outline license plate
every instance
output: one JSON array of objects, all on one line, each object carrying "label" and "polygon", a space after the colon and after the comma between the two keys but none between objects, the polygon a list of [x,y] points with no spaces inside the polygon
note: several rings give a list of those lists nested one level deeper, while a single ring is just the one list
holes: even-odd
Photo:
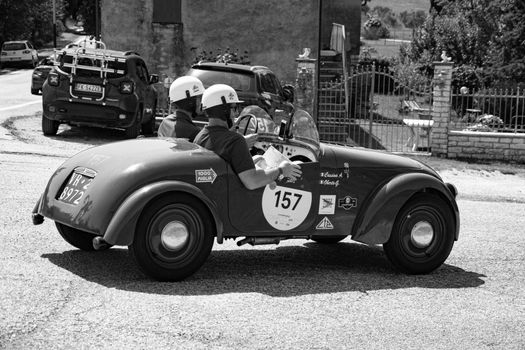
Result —
[{"label": "license plate", "polygon": [[102,93],[102,87],[99,85],[88,84],[82,83],[76,83],[75,86],[75,90],[81,92],[98,93]]},{"label": "license plate", "polygon": [[75,205],[79,204],[85,193],[93,178],[88,177],[84,175],[77,173],[73,173],[70,178],[66,185],[63,189],[58,199],[59,200],[66,203]]}]

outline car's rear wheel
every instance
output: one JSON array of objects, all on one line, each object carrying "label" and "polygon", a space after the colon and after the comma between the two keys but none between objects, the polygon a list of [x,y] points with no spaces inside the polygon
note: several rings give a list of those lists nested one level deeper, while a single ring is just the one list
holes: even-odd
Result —
[{"label": "car's rear wheel", "polygon": [[311,239],[316,242],[318,243],[325,244],[334,244],[339,242],[347,237],[346,235],[337,235],[332,236],[312,236]]},{"label": "car's rear wheel", "polygon": [[422,274],[431,272],[443,264],[449,255],[455,240],[454,231],[455,224],[452,210],[442,198],[435,194],[422,193],[415,196],[402,208],[397,217],[389,240],[383,246],[386,255],[394,266],[403,272],[411,274]]},{"label": "car's rear wheel", "polygon": [[42,115],[42,130],[44,135],[49,136],[56,135],[57,132],[59,127],[59,122],[48,118],[44,115]]},{"label": "car's rear wheel", "polygon": [[[86,251],[94,251],[93,240],[97,235],[80,230],[71,227],[57,222],[54,222],[60,234],[64,239],[67,242],[77,248]],[[110,248],[110,244],[105,247]]]},{"label": "car's rear wheel", "polygon": [[153,115],[150,120],[142,125],[142,133],[145,135],[152,135],[154,132],[155,121],[155,117]]},{"label": "car's rear wheel", "polygon": [[139,219],[133,243],[129,246],[129,250],[140,268],[145,274],[160,281],[179,281],[191,275],[200,268],[210,253],[213,245],[214,235],[212,220],[206,207],[196,199],[186,194],[172,194],[156,200],[145,208]]},{"label": "car's rear wheel", "polygon": [[139,106],[136,112],[135,119],[134,117],[133,125],[125,129],[125,135],[127,139],[133,139],[138,137],[136,136],[139,136],[141,130],[142,114],[142,107]]},{"label": "car's rear wheel", "polygon": [[141,126],[140,123],[137,123],[125,129],[125,135],[127,139],[131,139],[138,138],[136,137],[140,134],[140,130]]}]

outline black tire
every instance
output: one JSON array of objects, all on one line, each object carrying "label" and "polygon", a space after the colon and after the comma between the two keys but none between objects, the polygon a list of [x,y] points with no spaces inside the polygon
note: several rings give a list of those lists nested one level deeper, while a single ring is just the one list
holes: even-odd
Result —
[{"label": "black tire", "polygon": [[[160,281],[180,281],[196,272],[202,265],[210,254],[215,236],[213,222],[206,207],[196,199],[186,194],[179,193],[159,198],[147,206],[141,215],[138,222],[133,243],[129,247],[129,251],[139,267],[146,275]],[[178,226],[173,232],[185,234],[187,236],[176,240],[171,248],[167,241],[162,239],[162,231],[168,229],[169,225]]]},{"label": "black tire", "polygon": [[59,122],[51,119],[49,119],[44,115],[42,115],[42,128],[43,134],[47,136],[51,136],[56,135],[57,132],[60,124]]},{"label": "black tire", "polygon": [[448,204],[437,195],[424,193],[416,195],[402,208],[397,217],[389,241],[383,245],[384,252],[393,265],[401,271],[410,274],[423,274],[431,272],[441,266],[450,254],[455,238],[455,225],[453,213]]},{"label": "black tire", "polygon": [[54,222],[60,234],[64,239],[67,242],[77,248],[84,251],[94,251],[93,243],[93,239],[96,235],[83,231],[79,230],[63,224],[56,222]]},{"label": "black tire", "polygon": [[128,128],[125,129],[125,137],[128,139],[132,139],[137,138],[138,135],[139,137],[140,131],[140,123],[137,123]]},{"label": "black tire", "polygon": [[133,125],[125,129],[125,135],[127,139],[132,139],[136,138],[140,135],[142,119],[142,108],[143,107],[139,106],[134,119]]},{"label": "black tire", "polygon": [[339,242],[347,237],[346,235],[340,235],[334,236],[336,235],[332,236],[312,236],[311,239],[316,242],[322,244],[334,244]]},{"label": "black tire", "polygon": [[155,116],[156,106],[154,106],[152,115],[150,116],[150,120],[143,124],[142,125],[142,133],[145,135],[153,135],[156,121]]},{"label": "black tire", "polygon": [[39,93],[40,89],[35,89],[31,88],[31,94],[35,95],[39,95]]}]

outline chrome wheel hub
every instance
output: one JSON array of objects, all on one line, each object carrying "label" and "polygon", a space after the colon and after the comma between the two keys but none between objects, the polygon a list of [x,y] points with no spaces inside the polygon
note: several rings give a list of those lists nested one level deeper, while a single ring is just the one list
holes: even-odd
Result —
[{"label": "chrome wheel hub", "polygon": [[432,226],[429,222],[425,221],[421,221],[416,223],[413,227],[411,231],[411,236],[410,234],[411,241],[416,247],[420,248],[424,248],[428,247],[431,243],[434,237],[434,231]]},{"label": "chrome wheel hub", "polygon": [[178,250],[183,247],[186,243],[188,239],[189,235],[187,227],[185,224],[179,221],[172,221],[167,224],[163,229],[161,233],[161,241],[164,248],[168,250]]}]

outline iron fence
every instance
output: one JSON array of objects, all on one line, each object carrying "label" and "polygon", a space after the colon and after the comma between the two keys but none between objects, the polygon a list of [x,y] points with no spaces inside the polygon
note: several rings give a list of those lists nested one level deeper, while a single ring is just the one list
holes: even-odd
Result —
[{"label": "iron fence", "polygon": [[451,130],[478,131],[516,133],[525,133],[525,91],[522,89],[510,90],[484,89],[471,92],[465,87],[452,91],[451,98],[450,123]]},{"label": "iron fence", "polygon": [[423,84],[408,84],[397,79],[388,69],[369,65],[365,66],[354,67],[350,72],[348,80],[348,105],[345,109],[344,83],[340,80],[320,83],[319,95],[318,124],[321,140],[327,142],[336,142],[395,152],[430,152],[430,131],[433,123],[431,116],[432,103],[430,86]]}]

